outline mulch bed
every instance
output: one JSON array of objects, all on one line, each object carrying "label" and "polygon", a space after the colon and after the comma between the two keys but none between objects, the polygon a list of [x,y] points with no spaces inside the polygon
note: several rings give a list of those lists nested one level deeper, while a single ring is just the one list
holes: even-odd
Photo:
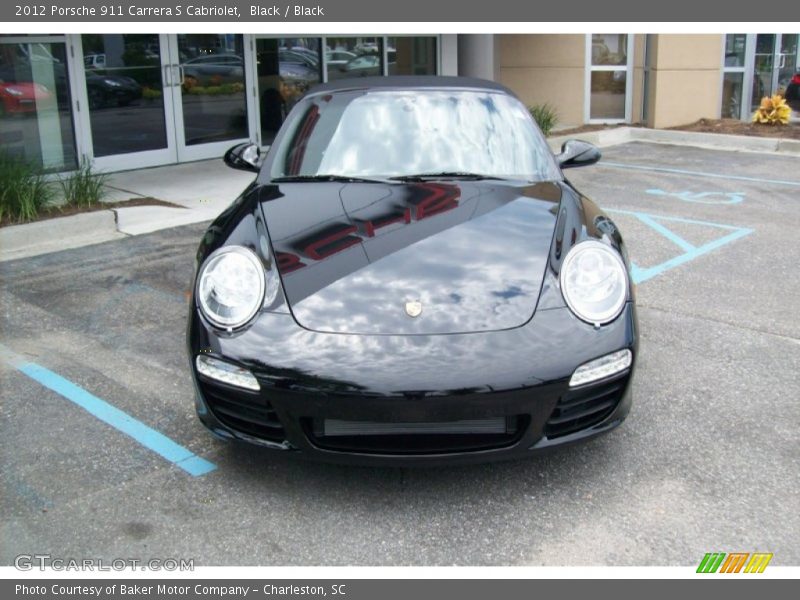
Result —
[{"label": "mulch bed", "polygon": [[140,206],[162,206],[176,208],[185,208],[185,207],[166,201],[150,197],[136,197],[129,200],[112,202],[101,202],[91,206],[63,206],[61,207],[55,206],[40,212],[37,218],[29,221],[20,222],[5,216],[0,222],[0,227],[25,223],[35,222],[101,210],[106,210],[116,208],[122,208]]},{"label": "mulch bed", "polygon": [[800,123],[791,123],[787,125],[767,125],[750,123],[734,119],[701,119],[695,123],[669,128],[675,130],[709,133],[715,133],[764,137],[792,139],[800,139]]},{"label": "mulch bed", "polygon": [[613,124],[609,125],[605,124],[590,124],[568,129],[552,131],[548,137],[558,137],[578,134],[597,131],[619,128],[620,127],[641,127],[641,124],[628,124],[623,123],[619,124]]},{"label": "mulch bed", "polygon": [[[667,128],[671,130],[753,136],[792,139],[800,139],[800,124],[795,122],[787,125],[777,126],[750,123],[734,119],[701,119],[693,123]],[[612,125],[598,124],[592,124],[569,129],[552,132],[549,137],[576,135],[583,133],[625,127],[641,127],[641,124],[616,124]]]}]

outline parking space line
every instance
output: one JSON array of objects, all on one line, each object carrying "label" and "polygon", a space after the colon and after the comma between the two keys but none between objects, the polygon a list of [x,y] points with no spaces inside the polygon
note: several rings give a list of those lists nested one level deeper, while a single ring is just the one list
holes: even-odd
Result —
[{"label": "parking space line", "polygon": [[639,220],[652,228],[687,252],[691,252],[697,249],[696,247],[685,240],[653,219],[649,214],[639,213],[636,215]]},{"label": "parking space line", "polygon": [[628,169],[667,173],[693,176],[707,178],[712,178],[770,184],[800,187],[800,181],[796,181],[769,179],[744,176],[715,173],[701,172],[674,168],[654,166],[639,165],[609,161],[600,161],[596,166],[604,166],[614,168]]},{"label": "parking space line", "polygon": [[193,476],[204,475],[216,469],[216,465],[196,455],[186,448],[159,432],[63,377],[35,363],[27,362],[6,348],[1,346],[0,354],[5,362],[30,378],[84,409],[95,417],[129,436],[139,443]]},{"label": "parking space line", "polygon": [[[631,260],[631,277],[634,283],[638,284],[657,276],[668,270],[691,261],[720,247],[752,233],[752,229],[723,224],[697,220],[632,211],[620,209],[603,209],[608,212],[631,215],[650,227],[682,248],[685,252],[652,267],[641,267]],[[661,224],[655,219],[711,227],[731,231],[727,235],[697,247],[691,244]]]}]

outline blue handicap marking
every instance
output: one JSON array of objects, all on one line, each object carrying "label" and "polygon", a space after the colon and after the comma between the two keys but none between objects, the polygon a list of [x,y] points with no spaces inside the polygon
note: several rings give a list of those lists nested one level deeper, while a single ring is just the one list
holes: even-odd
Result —
[{"label": "blue handicap marking", "polygon": [[[753,229],[711,222],[674,217],[617,209],[605,209],[607,212],[625,214],[633,216],[659,234],[668,239],[680,248],[683,252],[659,264],[648,267],[642,267],[631,260],[631,277],[635,284],[644,282],[671,269],[686,263],[736,240],[752,233]],[[699,246],[695,246],[671,230],[663,222],[672,222],[702,226],[718,229],[727,233],[716,239]]]},{"label": "blue handicap marking", "polygon": [[646,190],[646,193],[654,196],[671,197],[687,202],[718,205],[729,204],[737,204],[742,202],[746,194],[743,192],[692,192],[688,191],[674,192],[670,192],[656,188]]}]

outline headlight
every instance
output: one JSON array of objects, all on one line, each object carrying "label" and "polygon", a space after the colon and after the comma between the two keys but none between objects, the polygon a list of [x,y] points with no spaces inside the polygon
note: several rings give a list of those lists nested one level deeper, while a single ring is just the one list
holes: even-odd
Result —
[{"label": "headlight", "polygon": [[120,87],[123,85],[117,81],[109,79],[104,79],[104,84],[105,82],[108,86],[115,87]]},{"label": "headlight", "polygon": [[244,325],[256,314],[264,300],[266,282],[263,265],[254,252],[241,246],[229,246],[220,249],[211,254],[202,267],[197,286],[197,297],[203,314],[213,323],[228,330]]},{"label": "headlight", "polygon": [[632,365],[632,352],[628,349],[624,349],[591,361],[580,366],[574,371],[569,383],[569,387],[575,387],[606,378],[626,370]]},{"label": "headlight", "polygon": [[627,295],[627,277],[624,263],[616,251],[604,243],[594,240],[587,240],[576,245],[569,251],[562,265],[560,277],[562,294],[568,306],[577,317],[592,324],[601,325],[614,320],[620,313],[625,303]]},{"label": "headlight", "polygon": [[23,92],[22,92],[15,88],[11,87],[5,87],[4,90],[8,93],[14,96],[20,96],[24,95]]},{"label": "headlight", "polygon": [[196,357],[196,367],[198,372],[210,378],[232,385],[255,391],[260,391],[260,385],[254,375],[246,369],[218,359],[201,354]]}]

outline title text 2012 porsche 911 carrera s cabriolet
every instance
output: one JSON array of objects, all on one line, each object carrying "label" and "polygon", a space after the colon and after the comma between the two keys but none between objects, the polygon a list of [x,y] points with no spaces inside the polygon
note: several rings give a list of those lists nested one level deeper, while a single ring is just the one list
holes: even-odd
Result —
[{"label": "title text 2012 porsche 911 carrera s cabriolet", "polygon": [[228,165],[259,172],[254,182],[211,224],[199,246],[187,341],[200,420],[217,435],[326,460],[407,465],[512,458],[606,432],[621,423],[629,411],[638,332],[626,251],[614,222],[563,178],[562,169],[596,162],[601,154],[587,142],[569,141],[555,158],[526,108],[503,86],[471,78],[386,78],[343,81],[314,88],[294,106],[260,166],[258,148],[244,144],[227,151]]}]

